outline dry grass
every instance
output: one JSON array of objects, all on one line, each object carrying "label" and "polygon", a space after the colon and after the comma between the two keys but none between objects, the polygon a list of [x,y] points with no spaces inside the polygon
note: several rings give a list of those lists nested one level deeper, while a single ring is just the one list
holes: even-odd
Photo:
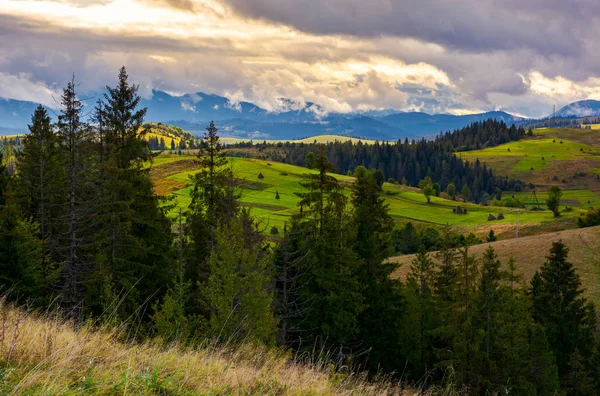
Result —
[{"label": "dry grass", "polygon": [[[515,258],[518,271],[524,275],[525,281],[529,281],[534,274],[543,264],[553,242],[561,240],[570,248],[569,259],[575,266],[577,272],[580,276],[587,296],[600,307],[600,227],[575,229],[515,239],[505,240],[473,246],[471,252],[480,258],[487,246],[492,246],[495,250],[504,265],[511,256]],[[414,259],[414,255],[407,255],[389,259],[402,265],[394,275],[404,280],[409,270],[410,262]]]},{"label": "dry grass", "polygon": [[220,395],[257,394],[296,395],[413,394],[387,382],[369,383],[358,377],[334,372],[328,367],[296,363],[284,352],[263,347],[246,346],[234,350],[212,347],[185,349],[176,345],[165,346],[158,342],[135,343],[116,341],[120,338],[117,331],[95,330],[90,326],[83,326],[77,329],[71,324],[62,320],[28,314],[0,303],[0,394],[5,395],[140,395]]}]

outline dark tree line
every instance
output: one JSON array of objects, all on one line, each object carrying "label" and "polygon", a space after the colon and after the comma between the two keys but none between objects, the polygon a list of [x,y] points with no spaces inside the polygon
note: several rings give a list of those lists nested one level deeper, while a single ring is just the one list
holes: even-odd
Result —
[{"label": "dark tree line", "polygon": [[[499,196],[501,191],[520,191],[524,184],[520,181],[498,176],[478,159],[474,161],[466,161],[456,156],[457,151],[489,147],[520,139],[526,135],[525,129],[513,126],[509,127],[502,121],[490,120],[475,123],[460,130],[439,135],[434,141],[421,140],[417,141],[398,141],[392,144],[384,143],[367,144],[347,142],[335,142],[324,145],[326,156],[338,173],[351,175],[358,166],[381,171],[383,180],[392,180],[417,188],[422,179],[429,177],[440,186],[444,192],[451,183],[461,192],[466,184],[471,192],[471,200],[478,202],[487,202],[491,196]],[[279,150],[268,150],[270,159],[302,166],[307,166],[307,156],[319,150],[322,145],[315,143],[311,144],[297,143],[280,143],[269,146],[266,142],[259,146],[259,150],[264,152],[270,146]]]},{"label": "dark tree line", "polygon": [[[285,227],[283,238],[274,245],[267,243],[249,210],[239,203],[240,186],[226,158],[214,123],[207,128],[197,160],[198,171],[191,177],[191,202],[173,222],[166,214],[174,206],[154,194],[146,163],[152,158],[142,126],[146,110],[138,107],[140,100],[123,67],[116,86],[108,89],[87,120],[73,79],[63,91],[59,121],[54,126],[43,107],[36,109],[13,174],[0,158],[0,286],[9,299],[42,308],[58,302],[73,321],[95,318],[103,322],[130,327],[138,339],[154,336],[194,347],[208,340],[230,346],[248,342],[279,345],[313,361],[333,365],[342,370],[365,370],[373,377],[383,373],[423,387],[450,386],[470,394],[593,395],[600,390],[600,370],[595,308],[584,298],[580,280],[568,258],[568,249],[560,242],[554,243],[543,267],[527,285],[517,272],[514,262],[500,263],[492,247],[480,258],[471,253],[472,238],[456,236],[448,229],[434,235],[424,229],[415,241],[408,240],[416,233],[407,228],[395,234],[388,207],[381,195],[382,172],[358,164],[353,170],[356,179],[348,195],[331,172],[335,165],[327,158],[332,146],[322,146],[309,157],[314,171],[304,177],[298,210]],[[399,266],[385,260],[396,249],[413,249],[416,242],[419,250],[404,282],[394,275]],[[433,257],[424,251],[426,239],[434,240],[438,253]],[[418,142],[423,149],[443,144]]]},{"label": "dark tree line", "polygon": [[[360,143],[344,142],[329,143],[325,147],[327,157],[339,173],[352,174],[358,166],[363,166],[369,169],[376,169],[383,172],[384,180],[392,179],[403,184],[414,187],[418,187],[420,181],[429,176],[435,182],[445,191],[450,183],[454,184],[460,192],[466,185],[470,188],[472,199],[477,202],[484,198],[484,193],[490,196],[497,195],[499,191],[520,190],[521,182],[496,176],[492,170],[478,160],[472,162],[463,160],[455,155],[454,150],[447,145],[440,142],[430,142],[422,140],[417,142],[398,142],[392,145],[377,143],[370,145]],[[272,159],[296,165],[304,165],[306,156],[310,153],[319,150],[318,144],[291,144],[285,148],[285,154]]]},{"label": "dark tree line", "polygon": [[521,127],[516,127],[514,124],[509,127],[504,122],[493,119],[474,123],[461,129],[450,132],[442,133],[436,137],[435,141],[449,144],[455,151],[464,151],[475,150],[487,147],[492,147],[513,141],[517,141],[526,136],[526,131]]}]

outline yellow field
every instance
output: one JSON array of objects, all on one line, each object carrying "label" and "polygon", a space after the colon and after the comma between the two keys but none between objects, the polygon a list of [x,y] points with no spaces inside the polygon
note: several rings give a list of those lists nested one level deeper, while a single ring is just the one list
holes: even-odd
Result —
[{"label": "yellow field", "polygon": [[167,148],[168,150],[171,146],[171,142],[175,140],[175,145],[178,149],[181,140],[179,137],[150,132],[145,134],[146,141],[147,140],[151,138],[158,138],[159,142],[162,137],[164,140]]}]

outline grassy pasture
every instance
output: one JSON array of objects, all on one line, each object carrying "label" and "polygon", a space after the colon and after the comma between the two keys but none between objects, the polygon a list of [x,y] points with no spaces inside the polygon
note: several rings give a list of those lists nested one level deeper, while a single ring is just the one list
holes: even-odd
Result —
[{"label": "grassy pasture", "polygon": [[[471,253],[480,259],[487,246],[493,246],[504,267],[511,256],[515,258],[518,271],[524,275],[524,280],[528,282],[545,261],[552,242],[561,240],[570,248],[569,259],[575,266],[587,295],[596,305],[600,304],[600,248],[600,227],[573,229],[516,239],[499,241],[488,244],[475,245],[471,249]],[[415,255],[407,255],[388,259],[398,263],[402,266],[393,274],[403,280],[408,273],[410,264]]]},{"label": "grassy pasture", "polygon": [[592,129],[583,129],[561,128],[543,128],[537,129],[533,132],[540,137],[564,139],[578,143],[587,144],[593,146],[600,147],[600,124],[595,124],[596,127]]},{"label": "grassy pasture", "polygon": [[495,147],[467,152],[457,153],[460,157],[471,161],[478,159],[486,164],[500,175],[514,177],[529,183],[535,184],[538,191],[545,191],[553,185],[558,185],[564,190],[588,190],[596,194],[600,193],[600,130],[572,129],[560,128],[562,129],[535,129],[536,137],[508,143]]},{"label": "grassy pasture", "polygon": [[[501,169],[510,173],[527,172],[532,170],[551,169],[554,162],[561,161],[570,161],[584,158],[596,161],[600,164],[600,148],[585,144],[562,139],[562,144],[560,138],[538,138],[536,139],[528,139],[509,143],[494,147],[467,152],[458,153],[459,157],[471,160],[479,159],[492,165],[497,163],[512,166],[510,169]],[[502,159],[510,159],[507,161]]]},{"label": "grassy pasture", "polygon": [[[594,207],[600,207],[600,197],[595,192],[587,190],[563,190],[563,192],[560,203],[570,207],[581,207],[586,208],[591,206]],[[505,195],[511,195],[520,200],[523,201],[530,197],[532,193],[526,192],[519,192],[517,193],[510,193]],[[548,198],[548,192],[540,192],[536,194],[541,205],[545,206],[546,199]]]},{"label": "grassy pasture", "polygon": [[[425,198],[417,189],[385,183],[384,188],[384,197],[390,208],[390,213],[397,222],[411,221],[439,225],[452,225],[475,231],[483,235],[493,227],[498,234],[513,235],[517,214],[508,208],[486,207],[434,197],[427,203]],[[307,172],[315,172],[302,167],[262,160],[243,158],[229,158],[237,178],[245,180],[241,200],[245,206],[251,207],[253,215],[261,220],[266,232],[274,225],[280,230],[292,214],[296,213],[299,199],[294,193],[305,191],[300,184]],[[177,207],[172,214],[178,213],[179,208],[186,209],[190,203],[190,176],[195,173],[195,166],[192,157],[169,154],[161,154],[154,162],[150,170],[158,194],[165,195],[172,194]],[[541,232],[556,222],[550,211],[522,211],[519,215],[519,222],[524,228],[535,227]],[[563,226],[572,227],[580,211],[576,210],[562,215]],[[348,176],[334,175],[346,187],[350,187],[354,179]],[[452,208],[459,205],[467,209],[468,215],[457,215],[452,212]],[[503,213],[505,220],[488,222],[488,214],[496,215]],[[350,190],[346,188],[345,193],[349,196]],[[259,173],[263,175],[263,179],[258,178]],[[280,199],[275,199],[278,191]]]}]

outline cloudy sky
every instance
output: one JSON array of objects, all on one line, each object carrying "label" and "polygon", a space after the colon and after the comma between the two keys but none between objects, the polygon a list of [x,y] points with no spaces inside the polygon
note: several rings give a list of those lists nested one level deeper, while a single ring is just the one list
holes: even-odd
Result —
[{"label": "cloudy sky", "polygon": [[233,101],[248,100],[272,111],[280,110],[281,98],[316,102],[332,112],[387,108],[459,114],[499,109],[531,117],[540,117],[569,102],[589,98],[600,100],[600,2],[593,0],[185,0],[0,0],[0,97],[35,101],[53,105],[52,97],[74,73],[82,91],[93,91],[114,82],[119,66],[126,65],[133,80],[140,85],[145,97],[156,89],[178,94],[202,91],[227,96]]}]

